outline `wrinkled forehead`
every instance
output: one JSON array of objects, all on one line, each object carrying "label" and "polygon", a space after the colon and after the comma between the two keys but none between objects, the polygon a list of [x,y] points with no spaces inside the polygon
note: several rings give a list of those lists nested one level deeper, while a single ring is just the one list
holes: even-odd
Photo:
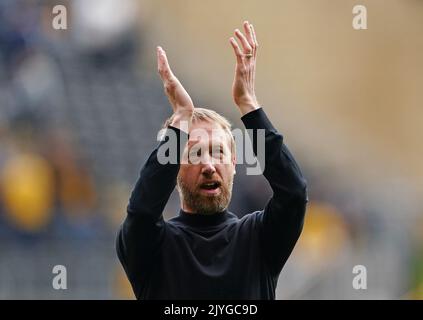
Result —
[{"label": "wrinkled forehead", "polygon": [[214,122],[208,121],[198,121],[193,124],[190,129],[189,134],[189,138],[188,145],[200,143],[215,144],[220,144],[230,146],[231,142],[228,132],[224,130],[220,124]]}]

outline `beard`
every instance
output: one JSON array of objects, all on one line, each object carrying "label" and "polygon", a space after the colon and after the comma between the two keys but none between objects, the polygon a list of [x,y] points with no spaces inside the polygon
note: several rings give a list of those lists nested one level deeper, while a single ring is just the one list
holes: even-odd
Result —
[{"label": "beard", "polygon": [[208,215],[224,211],[228,206],[231,199],[232,194],[233,182],[233,174],[226,183],[222,181],[219,188],[220,192],[216,195],[210,195],[202,194],[201,191],[200,185],[193,186],[189,186],[183,182],[178,174],[177,181],[178,191],[179,191],[182,201],[190,208],[195,212],[201,214]]}]

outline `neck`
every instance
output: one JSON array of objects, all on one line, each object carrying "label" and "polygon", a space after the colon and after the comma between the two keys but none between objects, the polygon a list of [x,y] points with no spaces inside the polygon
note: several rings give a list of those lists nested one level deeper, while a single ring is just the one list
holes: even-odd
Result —
[{"label": "neck", "polygon": [[208,212],[199,212],[199,210],[194,209],[185,203],[181,203],[181,208],[185,213],[194,215],[198,214],[203,215],[213,215],[217,213],[222,212],[226,210],[226,208],[222,210],[218,211]]}]

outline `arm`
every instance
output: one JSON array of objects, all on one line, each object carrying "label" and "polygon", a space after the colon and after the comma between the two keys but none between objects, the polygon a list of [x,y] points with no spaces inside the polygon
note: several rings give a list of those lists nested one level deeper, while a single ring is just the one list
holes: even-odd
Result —
[{"label": "arm", "polygon": [[162,140],[153,151],[142,168],[140,175],[132,192],[127,209],[127,216],[120,229],[116,242],[118,256],[132,284],[138,284],[140,279],[144,279],[153,266],[154,258],[159,249],[165,230],[165,224],[162,213],[169,198],[176,185],[176,180],[179,169],[181,149],[185,144],[188,134],[180,129],[182,122],[190,124],[194,106],[190,97],[179,81],[173,74],[169,66],[165,52],[159,46],[157,50],[158,70],[163,82],[164,88],[174,112],[172,120],[166,132],[168,138],[176,137],[177,145],[177,164],[160,164],[158,158],[159,148],[169,140]]},{"label": "arm", "polygon": [[[159,248],[165,229],[165,223],[162,214],[170,196],[174,189],[176,184],[176,179],[179,169],[179,164],[160,164],[157,156],[159,148],[168,141],[163,139],[153,151],[142,168],[139,177],[131,194],[127,210],[127,215],[119,231],[117,242],[117,250],[118,256],[131,282],[138,283],[137,278],[144,278],[151,269],[155,254]],[[176,127],[169,127],[167,133],[167,137],[176,136],[178,141],[178,147],[181,139],[187,139],[187,135]]]},{"label": "arm", "polygon": [[[282,268],[292,251],[300,235],[303,225],[307,200],[306,182],[294,158],[283,141],[283,137],[273,126],[262,109],[258,109],[247,114],[242,117],[242,121],[247,129],[265,129],[265,168],[263,174],[268,181],[274,194],[258,217],[261,229],[262,248],[270,268],[273,274],[279,274]],[[255,154],[257,154],[257,140],[253,144]]]},{"label": "arm", "polygon": [[[238,107],[242,115],[242,119],[247,129],[265,129],[265,169],[263,173],[270,184],[273,191],[273,196],[259,216],[263,252],[271,271],[275,275],[279,273],[290,254],[302,230],[307,199],[306,182],[300,170],[293,157],[284,143],[282,135],[276,130],[260,107],[255,94],[255,72],[258,44],[253,26],[245,20],[244,25],[245,35],[236,28],[235,35],[241,43],[242,50],[234,38],[230,37],[230,42],[234,50],[236,61],[235,75],[232,89],[234,102]],[[257,142],[252,139],[254,152],[257,156]]]}]

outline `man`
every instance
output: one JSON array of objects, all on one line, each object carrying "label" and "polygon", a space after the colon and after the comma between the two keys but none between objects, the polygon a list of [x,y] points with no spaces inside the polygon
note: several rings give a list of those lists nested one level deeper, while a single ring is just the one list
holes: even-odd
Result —
[{"label": "man", "polygon": [[[249,129],[265,129],[265,154],[264,175],[272,187],[273,195],[263,210],[248,214],[240,219],[227,210],[231,195],[235,164],[234,144],[228,121],[213,111],[194,107],[192,100],[170,69],[166,55],[162,48],[157,47],[158,69],[174,113],[165,125],[168,133],[177,137],[178,142],[189,141],[178,150],[177,163],[162,164],[159,158],[162,153],[160,149],[168,140],[162,140],[145,163],[131,196],[127,210],[127,216],[119,232],[117,240],[117,253],[138,299],[274,299],[276,286],[279,274],[301,233],[307,200],[306,183],[295,161],[283,142],[283,138],[272,125],[257,101],[254,90],[255,69],[258,44],[253,26],[245,20],[244,26],[245,35],[236,28],[235,34],[241,45],[231,36],[230,41],[236,57],[236,67],[233,85],[233,98],[241,113],[244,125]],[[182,201],[179,215],[165,222],[161,214],[176,184]],[[207,135],[192,134],[198,129]],[[215,158],[226,159],[230,161],[219,161]],[[192,154],[198,161],[192,161]],[[253,151],[258,152],[256,144]]]}]

